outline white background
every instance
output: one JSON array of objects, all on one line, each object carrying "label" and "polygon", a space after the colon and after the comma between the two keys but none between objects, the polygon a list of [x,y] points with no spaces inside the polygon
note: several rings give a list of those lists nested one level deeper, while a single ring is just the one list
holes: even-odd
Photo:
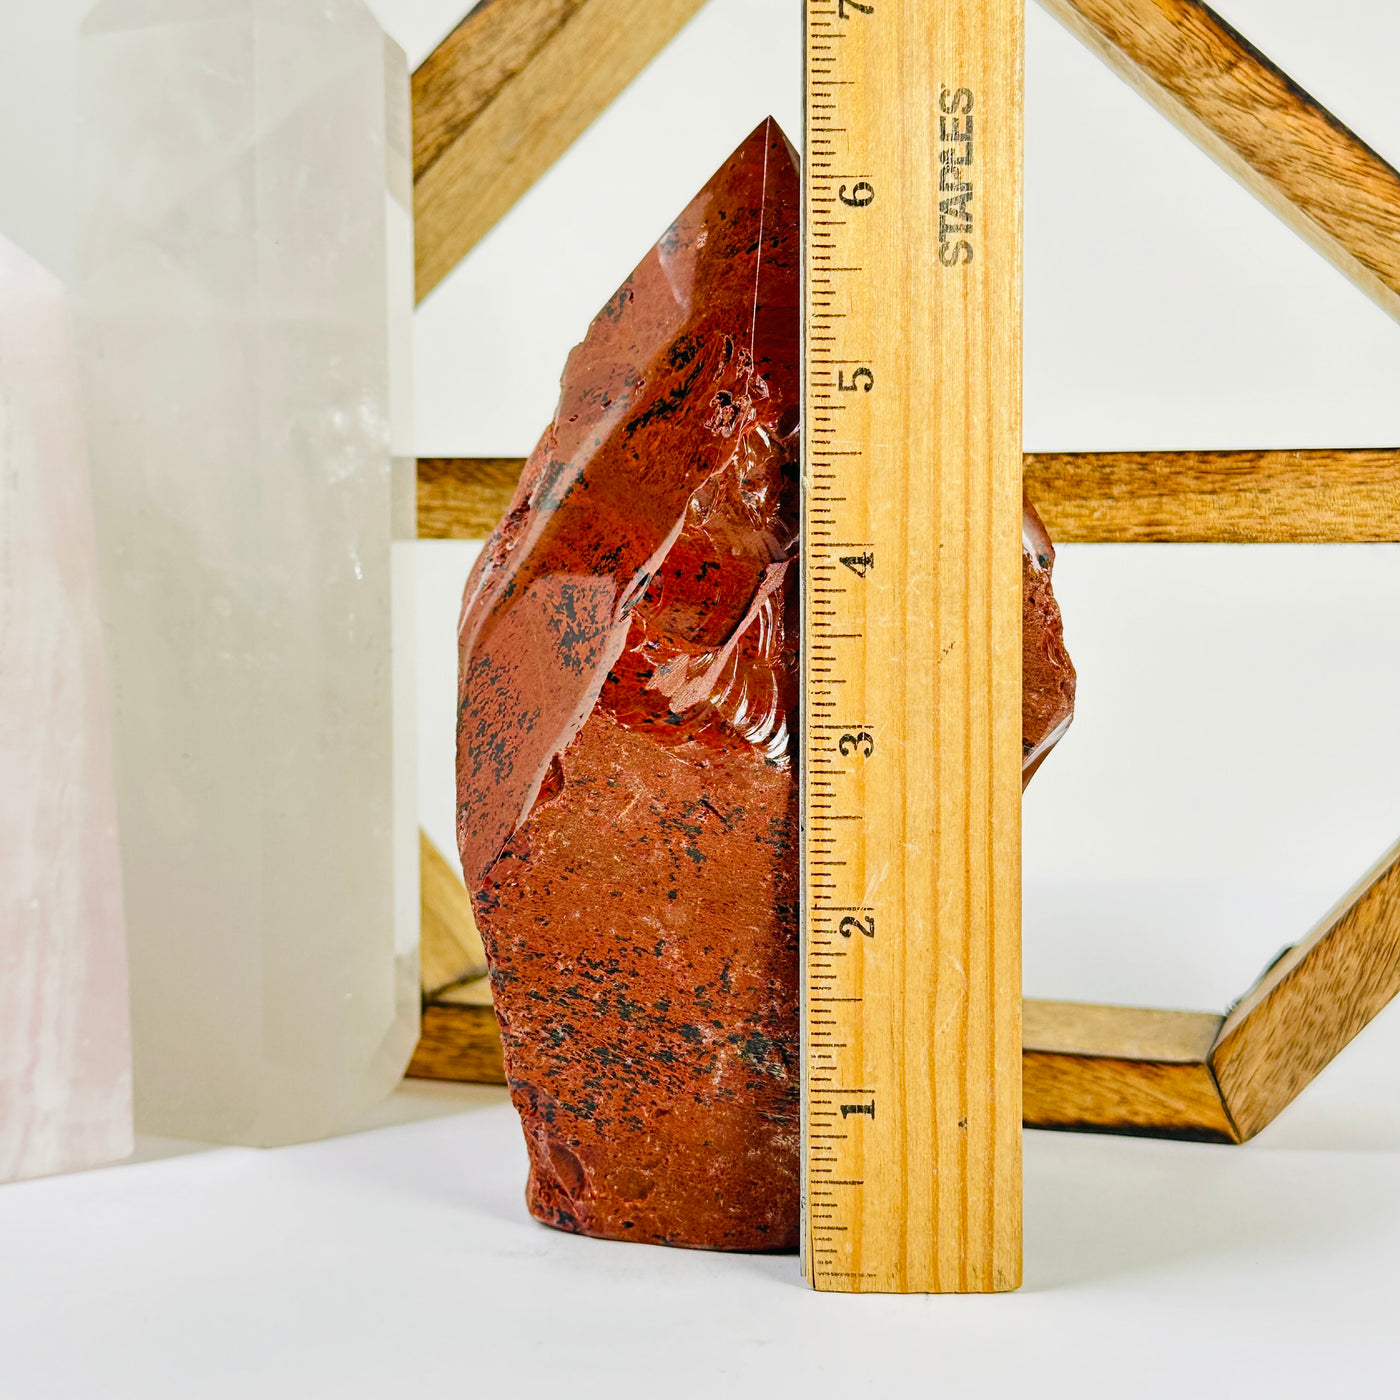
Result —
[{"label": "white background", "polygon": [[[798,1287],[795,1261],[699,1256],[564,1238],[529,1224],[522,1207],[523,1155],[513,1117],[494,1091],[409,1088],[358,1136],[279,1153],[203,1152],[0,1191],[0,1397],[372,1396],[427,1386],[586,1394],[783,1394],[816,1384],[846,1393],[1113,1395],[1385,1393],[1400,1362],[1400,1012],[1391,1009],[1269,1131],[1245,1150],[1034,1134],[1027,1137],[1027,1291],[1004,1300],[824,1300]],[[1095,547],[1063,548],[1055,579],[1081,681],[1078,721],[1026,798],[1026,991],[1038,995],[1220,1010],[1400,834],[1400,547]],[[1027,17],[1026,446],[1029,450],[1400,445],[1400,329],[1032,5]],[[417,448],[422,455],[525,455],[550,417],[564,357],[599,306],[729,151],[769,112],[800,138],[799,0],[711,0],[693,23],[429,299],[417,314]],[[74,244],[71,111],[77,0],[0,0],[0,230],[66,276]],[[1222,14],[1389,159],[1400,163],[1400,6],[1367,0],[1285,0],[1223,0]],[[451,738],[456,603],[472,547],[420,544],[421,793],[424,822],[446,852],[452,848]],[[417,63],[459,18],[464,0],[376,0],[372,7]]]}]

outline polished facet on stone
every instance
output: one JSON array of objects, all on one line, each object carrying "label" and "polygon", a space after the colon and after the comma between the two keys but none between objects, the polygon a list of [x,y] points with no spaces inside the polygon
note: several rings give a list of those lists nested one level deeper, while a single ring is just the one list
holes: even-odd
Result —
[{"label": "polished facet on stone", "polygon": [[79,246],[83,347],[114,716],[133,980],[137,1123],[149,1131],[224,1141],[273,1144],[337,1130],[397,1083],[417,1035],[418,854],[413,789],[410,579],[414,493],[405,369],[413,297],[408,88],[405,60],[360,0],[101,0],[82,29],[83,211]]},{"label": "polished facet on stone", "polygon": [[68,308],[58,282],[14,246],[0,238],[0,775],[0,1182],[71,1170],[125,1157],[132,1149],[131,1070],[127,976],[105,668],[99,619],[90,489]]},{"label": "polished facet on stone", "polygon": [[[793,151],[770,120],[732,156],[602,311],[566,365],[558,414],[526,466],[514,503],[468,579],[460,630],[459,837],[464,869],[488,955],[512,1098],[522,1118],[530,1159],[528,1207],[542,1221],[591,1235],[699,1247],[768,1251],[796,1244],[799,1183],[798,836],[794,735],[798,712],[799,180]],[[1054,653],[1059,623],[1048,595],[1048,557],[1028,573],[1027,644]],[[1028,764],[1052,741],[1059,699],[1027,705]]]}]

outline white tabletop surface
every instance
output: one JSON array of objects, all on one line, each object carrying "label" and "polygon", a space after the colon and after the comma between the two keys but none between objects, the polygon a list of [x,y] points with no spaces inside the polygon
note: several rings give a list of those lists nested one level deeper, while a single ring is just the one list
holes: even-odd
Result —
[{"label": "white tabletop surface", "polygon": [[274,1151],[187,1148],[146,1139],[131,1165],[0,1188],[0,1394],[7,1400],[215,1400],[222,1397],[539,1396],[864,1395],[1209,1397],[1394,1395],[1400,1363],[1400,1016],[1392,1008],[1268,1132],[1244,1149],[1045,1133],[1026,1135],[1026,1285],[1019,1294],[988,1298],[824,1296],[806,1289],[793,1256],[729,1256],[579,1239],[534,1224],[524,1209],[525,1149],[504,1090],[409,1083],[358,1132],[323,1143]]}]

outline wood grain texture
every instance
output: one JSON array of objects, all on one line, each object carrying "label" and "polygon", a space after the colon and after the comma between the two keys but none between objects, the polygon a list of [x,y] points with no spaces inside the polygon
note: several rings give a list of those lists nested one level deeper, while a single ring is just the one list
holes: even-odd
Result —
[{"label": "wood grain texture", "polygon": [[1388,312],[1400,319],[1400,173],[1300,88],[1200,0],[1041,0],[1043,5],[1181,129]]},{"label": "wood grain texture", "polygon": [[1023,1118],[1026,1127],[1165,1137],[1228,1143],[1237,1139],[1207,1059],[1224,1019],[1220,1015],[1027,1000],[1023,1009]]},{"label": "wood grain texture", "polygon": [[489,983],[483,981],[425,1002],[423,1009],[421,1038],[406,1072],[408,1077],[471,1083],[500,1085],[506,1082],[499,1025],[490,1001]]},{"label": "wood grain texture", "polygon": [[1027,454],[1024,462],[1025,488],[1056,544],[1124,542],[1303,543],[1383,543],[1400,541],[1400,450],[1336,450]]},{"label": "wood grain texture", "polygon": [[[808,0],[804,452],[804,1012],[804,1269],[816,1288],[847,1291],[1000,1291],[1021,1279],[1020,1035],[1021,247],[1022,14],[1019,0],[913,0],[871,8]],[[840,936],[846,910],[873,921],[871,931]],[[871,735],[868,754],[839,746],[845,731]]]},{"label": "wood grain texture", "polygon": [[[1057,543],[1400,543],[1400,448],[1253,451],[1135,452],[1025,454],[1024,485]],[[523,463],[521,459],[462,459],[423,459],[419,464],[419,535],[423,538],[485,539],[509,506]]]},{"label": "wood grain texture", "polygon": [[507,83],[517,76],[587,0],[487,0],[477,4],[416,70],[412,78],[413,124],[413,168],[416,181],[460,138]]},{"label": "wood grain texture", "polygon": [[1305,939],[1285,953],[1231,1011],[1209,1058],[1241,1140],[1247,1140],[1272,1121],[1400,990],[1400,846],[1399,842]]},{"label": "wood grain texture", "polygon": [[460,539],[485,540],[508,510],[524,464],[523,459],[468,458],[464,459],[418,459],[418,536],[422,539]]},{"label": "wood grain texture", "polygon": [[469,897],[461,879],[426,834],[420,830],[421,926],[420,955],[420,978],[425,997],[429,998],[451,987],[485,976],[487,969],[484,948],[475,924]]},{"label": "wood grain texture", "polygon": [[418,69],[413,78],[417,299],[424,299],[698,10],[704,0],[489,0],[477,6]]}]

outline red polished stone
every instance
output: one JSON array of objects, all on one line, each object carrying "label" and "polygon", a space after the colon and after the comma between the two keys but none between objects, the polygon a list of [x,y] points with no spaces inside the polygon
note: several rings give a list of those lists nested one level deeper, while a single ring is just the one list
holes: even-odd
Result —
[{"label": "red polished stone", "polygon": [[1023,673],[1022,678],[1023,788],[1067,730],[1072,720],[1076,689],[1076,674],[1064,644],[1061,613],[1051,587],[1055,551],[1047,531],[1030,501],[1023,499]]},{"label": "red polished stone", "polygon": [[[558,414],[528,463],[511,511],[488,543],[468,583],[462,612],[458,752],[459,836],[463,865],[489,958],[512,1096],[523,1122],[530,1159],[528,1208],[547,1224],[598,1236],[721,1249],[780,1250],[796,1245],[799,1160],[797,803],[792,730],[798,711],[797,583],[800,194],[795,156],[771,120],[742,144],[608,304],[567,362]],[[1039,533],[1026,591],[1027,640],[1062,658]],[[1028,762],[1043,756],[1064,689],[1058,672],[1056,701],[1027,709]]]}]

